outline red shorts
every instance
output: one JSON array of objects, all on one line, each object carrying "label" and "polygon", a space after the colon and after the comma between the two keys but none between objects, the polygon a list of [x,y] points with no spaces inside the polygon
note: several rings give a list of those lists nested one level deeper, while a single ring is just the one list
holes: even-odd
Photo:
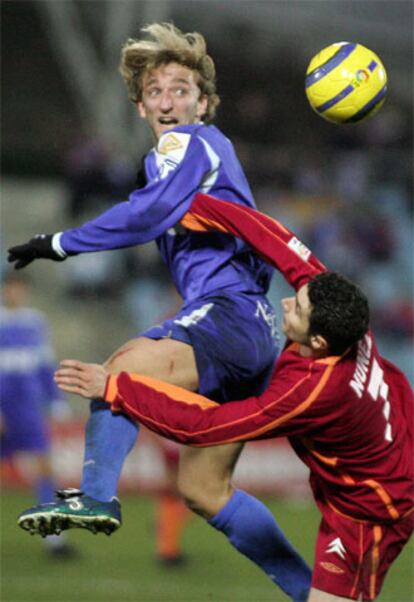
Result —
[{"label": "red shorts", "polygon": [[384,578],[389,568],[411,536],[414,526],[414,511],[396,523],[383,525],[353,521],[327,508],[324,511],[317,538],[312,583],[312,587],[331,594],[357,600],[361,595],[364,601],[372,600],[377,597],[381,589]]}]

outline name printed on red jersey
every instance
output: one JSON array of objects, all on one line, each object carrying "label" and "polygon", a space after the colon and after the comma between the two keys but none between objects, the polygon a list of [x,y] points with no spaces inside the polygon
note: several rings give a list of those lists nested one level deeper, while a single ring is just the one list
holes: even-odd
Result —
[{"label": "name printed on red jersey", "polygon": [[372,350],[372,339],[370,335],[366,334],[363,339],[360,340],[358,344],[358,349],[356,361],[356,368],[351,381],[349,382],[351,387],[359,398],[363,398],[362,397],[367,379]]}]

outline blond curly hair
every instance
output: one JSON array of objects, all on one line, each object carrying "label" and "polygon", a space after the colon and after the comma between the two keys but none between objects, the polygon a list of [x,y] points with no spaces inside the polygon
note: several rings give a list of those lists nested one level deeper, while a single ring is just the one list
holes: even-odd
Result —
[{"label": "blond curly hair", "polygon": [[144,75],[163,64],[174,62],[194,70],[197,76],[196,81],[202,95],[207,97],[208,101],[206,113],[203,117],[206,121],[210,121],[214,118],[216,110],[220,100],[216,92],[216,74],[214,62],[208,54],[205,39],[200,33],[183,33],[171,23],[155,23],[144,27],[141,31],[149,35],[151,39],[128,39],[122,50],[120,71],[126,83],[130,100],[135,103],[142,101],[143,83]]}]

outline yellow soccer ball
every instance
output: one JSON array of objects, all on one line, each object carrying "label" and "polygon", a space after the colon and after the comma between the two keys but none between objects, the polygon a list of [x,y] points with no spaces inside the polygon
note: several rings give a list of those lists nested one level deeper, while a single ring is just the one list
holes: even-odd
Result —
[{"label": "yellow soccer ball", "polygon": [[306,95],[313,110],[319,115],[330,122],[338,123],[355,123],[367,118],[377,112],[384,102],[387,91],[387,75],[383,64],[376,54],[361,44],[345,42],[339,42],[326,47],[313,57],[308,66],[306,73]]}]

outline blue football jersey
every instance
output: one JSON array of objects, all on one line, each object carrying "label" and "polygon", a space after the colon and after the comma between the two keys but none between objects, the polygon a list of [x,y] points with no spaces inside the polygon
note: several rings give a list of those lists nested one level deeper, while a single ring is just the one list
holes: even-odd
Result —
[{"label": "blue football jersey", "polygon": [[54,354],[50,345],[47,324],[42,313],[36,310],[23,308],[15,309],[2,308],[0,310],[0,398],[2,411],[12,418],[22,414],[28,417],[44,409],[44,405],[62,399],[62,394],[54,382],[53,377],[55,367]]},{"label": "blue football jersey", "polygon": [[144,187],[134,190],[127,201],[115,205],[101,215],[77,228],[68,230],[55,237],[56,244],[67,253],[93,252],[132,246],[155,240],[168,267],[178,291],[185,301],[223,289],[242,292],[266,293],[270,283],[272,269],[240,240],[224,233],[192,232],[179,225],[180,220],[188,210],[196,193],[205,192],[223,199],[251,207],[255,206],[251,191],[232,144],[215,126],[209,126],[202,123],[177,127],[164,133],[160,138],[156,147],[151,150],[145,158],[144,165],[147,183]]}]

